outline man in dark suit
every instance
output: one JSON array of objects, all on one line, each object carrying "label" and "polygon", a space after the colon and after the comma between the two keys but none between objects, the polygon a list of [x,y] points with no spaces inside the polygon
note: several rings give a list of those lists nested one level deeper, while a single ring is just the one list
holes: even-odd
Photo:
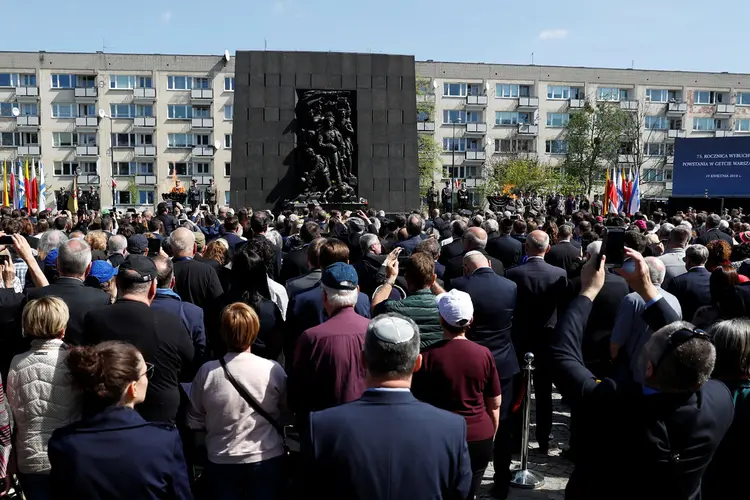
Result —
[{"label": "man in dark suit", "polygon": [[317,238],[305,247],[305,252],[308,266],[310,270],[306,274],[290,279],[286,283],[286,289],[288,297],[290,301],[298,294],[311,288],[317,285],[320,280],[322,273],[319,262],[320,256],[320,252],[322,245],[326,242],[326,238]]},{"label": "man in dark suit", "polygon": [[362,357],[365,365],[367,389],[361,399],[338,407],[310,414],[310,463],[305,467],[307,492],[314,498],[378,499],[466,498],[471,485],[472,475],[466,440],[466,423],[462,417],[421,402],[414,398],[410,391],[412,376],[421,366],[419,330],[412,320],[394,314],[385,314],[371,321],[367,329]]},{"label": "man in dark suit", "polygon": [[[641,352],[645,383],[643,387],[621,384],[610,378],[599,380],[582,364],[581,340],[594,300],[604,283],[605,266],[596,266],[597,260],[592,260],[583,267],[583,291],[573,301],[558,325],[551,351],[556,385],[581,423],[571,430],[577,447],[575,467],[567,485],[565,499],[598,499],[603,488],[608,488],[608,498],[616,500],[637,498],[652,499],[694,499],[700,497],[701,479],[713,455],[731,423],[734,412],[730,391],[720,381],[710,379],[717,354],[707,335],[695,331],[692,324],[678,321],[679,317],[669,306],[650,281],[648,268],[641,254],[626,250],[635,264],[635,273],[619,271],[647,305],[642,317],[654,332]],[[616,448],[603,445],[614,439],[620,444]]]},{"label": "man in dark suit", "polygon": [[302,227],[300,231],[300,237],[304,246],[289,252],[284,256],[280,273],[280,284],[285,285],[290,280],[302,276],[312,269],[308,265],[307,249],[312,241],[320,237],[320,226],[314,222],[307,222]]},{"label": "man in dark suit", "polygon": [[515,400],[514,387],[514,380],[520,371],[519,364],[512,340],[513,315],[516,305],[517,287],[515,283],[494,273],[488,260],[482,253],[470,252],[463,257],[466,276],[452,280],[454,288],[469,294],[474,307],[474,317],[467,338],[490,350],[494,358],[501,385],[502,399],[500,414],[500,423],[495,437],[493,462],[495,471],[493,496],[497,498],[506,498],[508,490],[512,449],[512,427],[509,422]]},{"label": "man in dark suit", "polygon": [[512,237],[510,234],[513,227],[513,221],[509,219],[504,218],[500,226],[502,234],[498,237],[489,240],[486,247],[487,253],[494,258],[500,260],[506,270],[519,265],[521,261],[523,253],[523,244],[518,240]]},{"label": "man in dark suit", "polygon": [[477,251],[484,255],[489,262],[493,271],[501,277],[505,271],[502,262],[488,255],[485,250],[487,243],[487,234],[484,229],[477,227],[471,227],[462,236],[463,248],[462,253],[450,259],[447,263],[443,279],[447,292],[452,288],[451,280],[462,277],[464,273],[463,258],[465,254],[471,251]]},{"label": "man in dark suit", "polygon": [[544,255],[549,251],[549,237],[544,231],[536,230],[529,234],[526,241],[526,252],[529,258],[525,264],[507,271],[506,277],[517,284],[517,299],[513,325],[515,350],[518,356],[523,356],[527,351],[535,354],[534,388],[536,397],[536,436],[539,443],[540,452],[547,454],[552,426],[552,373],[550,368],[549,347],[557,320],[558,307],[565,299],[568,283],[565,271],[544,261]]},{"label": "man in dark suit", "polygon": [[360,291],[371,298],[377,287],[383,283],[385,279],[385,271],[383,265],[387,256],[382,254],[382,245],[377,235],[369,233],[361,235],[359,240],[361,257],[354,266],[358,274]]},{"label": "man in dark suit", "polygon": [[61,298],[69,308],[69,319],[65,337],[65,342],[72,345],[81,345],[83,341],[84,319],[88,312],[102,308],[110,304],[110,296],[105,292],[99,289],[85,286],[84,282],[91,264],[91,251],[89,245],[81,240],[69,240],[58,248],[57,267],[59,277],[56,283],[46,287],[27,289],[27,301],[49,296],[55,296]]},{"label": "man in dark suit", "polygon": [[408,236],[408,239],[399,242],[394,245],[393,248],[402,247],[402,255],[409,256],[415,250],[417,246],[422,240],[422,231],[424,227],[424,221],[420,215],[416,214],[411,214],[407,219],[406,224],[406,228]]},{"label": "man in dark suit", "polygon": [[674,277],[667,287],[667,291],[675,296],[681,304],[683,318],[691,321],[695,313],[700,307],[712,304],[709,283],[711,274],[705,267],[709,252],[705,246],[696,244],[688,247],[685,253],[685,261],[687,272],[679,276]]},{"label": "man in dark suit", "polygon": [[696,243],[705,246],[711,241],[719,239],[725,241],[731,245],[735,245],[732,237],[720,230],[719,226],[722,220],[720,216],[716,214],[710,214],[705,222],[707,231],[696,239]]},{"label": "man in dark suit", "polygon": [[217,273],[211,266],[193,259],[196,249],[194,233],[187,228],[177,228],[170,237],[170,244],[173,254],[175,281],[174,291],[180,296],[183,301],[191,303],[204,309],[213,303],[223,292]]},{"label": "man in dark suit", "polygon": [[92,311],[86,315],[84,327],[84,342],[89,345],[111,340],[129,342],[136,346],[142,354],[145,361],[155,366],[145,401],[135,408],[147,421],[175,422],[180,401],[179,382],[192,380],[194,350],[190,335],[180,319],[171,313],[150,307],[157,290],[157,272],[155,264],[146,256],[130,255],[120,266],[117,277],[119,299],[112,305]]},{"label": "man in dark suit", "polygon": [[581,258],[581,250],[580,246],[577,247],[571,243],[572,233],[572,227],[566,224],[559,226],[558,235],[558,243],[552,246],[544,258],[546,262],[554,266],[564,269],[567,273],[575,260]]},{"label": "man in dark suit", "polygon": [[459,255],[463,255],[463,245],[462,238],[467,229],[467,224],[462,220],[456,220],[451,223],[452,234],[453,238],[452,242],[442,247],[439,262],[444,265],[447,265],[449,260]]}]

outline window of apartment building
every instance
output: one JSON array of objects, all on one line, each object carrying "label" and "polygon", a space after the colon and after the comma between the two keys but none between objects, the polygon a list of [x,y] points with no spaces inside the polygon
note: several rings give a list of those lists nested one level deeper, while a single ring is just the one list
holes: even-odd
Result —
[{"label": "window of apartment building", "polygon": [[750,106],[750,92],[738,92],[736,95],[736,105],[741,106]]},{"label": "window of apartment building", "polygon": [[20,135],[21,141],[21,145],[39,145],[39,136],[37,132],[21,132]]},{"label": "window of apartment building", "polygon": [[192,134],[180,133],[172,133],[168,135],[168,148],[185,148],[192,147],[195,143],[195,139]]},{"label": "window of apartment building", "polygon": [[137,162],[136,167],[138,175],[154,175],[154,162]]},{"label": "window of apartment building", "polygon": [[36,74],[26,74],[4,73],[0,73],[0,87],[16,87],[21,86],[36,87]]},{"label": "window of apartment building", "polygon": [[72,103],[53,103],[51,109],[51,114],[52,118],[74,118],[76,115],[76,105]]},{"label": "window of apartment building", "polygon": [[77,144],[80,146],[97,146],[97,133],[77,133]]},{"label": "window of apartment building", "polygon": [[644,119],[645,128],[652,130],[666,130],[669,125],[667,118],[663,116],[659,116],[647,115]]},{"label": "window of apartment building", "polygon": [[229,206],[230,202],[230,191],[225,191],[224,194],[224,204],[228,206]]},{"label": "window of apartment building", "polygon": [[224,147],[227,149],[231,149],[232,147],[232,134],[225,134],[224,137]]},{"label": "window of apartment building", "polygon": [[224,119],[227,120],[232,120],[233,118],[233,105],[229,104],[228,104],[224,106]]},{"label": "window of apartment building", "polygon": [[19,103],[20,114],[23,116],[38,116],[38,105],[35,103]]},{"label": "window of apartment building", "polygon": [[481,139],[466,139],[466,147],[467,151],[482,151],[484,150],[484,146]]},{"label": "window of apartment building", "polygon": [[188,175],[188,162],[168,162],[168,174],[171,175],[185,176]]},{"label": "window of apartment building", "polygon": [[547,88],[547,99],[553,100],[558,99],[563,100],[573,98],[578,98],[578,89],[573,89],[567,86],[559,86],[549,85]]},{"label": "window of apartment building", "polygon": [[547,127],[565,127],[568,123],[570,119],[570,115],[567,113],[547,113],[547,119],[546,123]]},{"label": "window of apartment building", "polygon": [[495,153],[525,153],[533,150],[533,140],[527,139],[495,139],[494,147]]},{"label": "window of apartment building", "polygon": [[742,132],[750,132],[750,119],[739,119],[735,120],[735,131]]},{"label": "window of apartment building", "polygon": [[484,87],[482,84],[478,84],[474,83],[475,84],[468,84],[467,87],[467,95],[472,96],[477,96],[484,95]]},{"label": "window of apartment building", "polygon": [[96,104],[79,104],[77,107],[77,117],[96,117],[97,113]]},{"label": "window of apartment building", "polygon": [[98,174],[97,162],[79,162],[79,174],[99,175]]},{"label": "window of apartment building", "polygon": [[138,190],[138,200],[140,205],[150,205],[154,204],[154,190]]},{"label": "window of apartment building", "polygon": [[516,84],[496,84],[496,97],[501,98],[518,98],[520,94],[520,86]]},{"label": "window of apartment building", "polygon": [[560,155],[568,153],[568,140],[546,140],[545,143],[545,152],[549,154],[560,154]]},{"label": "window of apartment building", "polygon": [[111,146],[114,148],[133,148],[136,144],[136,134],[132,133],[112,133],[111,136]]},{"label": "window of apartment building", "polygon": [[147,88],[152,88],[152,78],[147,76],[127,75],[110,75],[110,83],[109,88],[115,90],[124,89]]},{"label": "window of apartment building", "polygon": [[14,106],[14,103],[6,102],[0,102],[0,117],[10,117],[14,116],[12,111]]},{"label": "window of apartment building", "polygon": [[696,104],[712,104],[721,103],[723,99],[722,93],[713,91],[697,90],[693,92],[694,102]]},{"label": "window of apartment building", "polygon": [[466,138],[456,138],[448,137],[443,139],[443,151],[452,152],[452,151],[461,152],[466,152]]},{"label": "window of apartment building", "polygon": [[673,179],[673,169],[664,169],[664,180],[667,181],[672,181]]},{"label": "window of apartment building", "polygon": [[224,80],[224,90],[227,91],[234,91],[235,89],[235,78],[233,77],[225,77]]},{"label": "window of apartment building", "polygon": [[192,88],[195,89],[211,89],[211,79],[203,77],[193,77]]},{"label": "window of apartment building", "polygon": [[37,87],[37,81],[36,74],[22,74],[18,76],[20,77],[19,82],[21,86],[32,87]]},{"label": "window of apartment building", "polygon": [[209,146],[211,145],[210,134],[195,134],[194,137],[194,145],[199,146]]},{"label": "window of apartment building", "polygon": [[496,116],[495,121],[495,125],[504,126],[509,126],[529,123],[530,117],[529,113],[513,112],[509,111],[499,112],[501,111],[495,113]]},{"label": "window of apartment building", "polygon": [[153,162],[136,162],[115,162],[113,166],[113,176],[119,176],[148,175],[153,175],[154,171]]},{"label": "window of apartment building", "polygon": [[72,176],[78,167],[78,162],[67,162],[57,161],[53,163],[53,174],[57,176]]},{"label": "window of apartment building", "polygon": [[443,124],[466,123],[466,111],[462,110],[443,110]]},{"label": "window of apartment building", "polygon": [[211,118],[210,106],[194,106],[192,109],[192,118]]},{"label": "window of apartment building", "polygon": [[617,102],[623,100],[627,100],[627,96],[628,92],[627,89],[600,87],[597,91],[597,99],[600,101],[604,101]]},{"label": "window of apartment building", "polygon": [[642,172],[642,178],[644,182],[664,182],[664,170],[659,168],[650,168],[652,169],[647,169]]},{"label": "window of apartment building", "polygon": [[20,134],[17,132],[2,132],[0,135],[0,146],[5,147],[22,145],[21,144]]},{"label": "window of apartment building", "polygon": [[67,132],[53,132],[53,147],[74,147],[77,143],[75,134]]},{"label": "window of apartment building", "polygon": [[231,162],[225,162],[224,165],[224,176],[228,177],[231,176]]},{"label": "window of apartment building", "polygon": [[80,88],[94,88],[97,86],[96,77],[95,75],[75,75],[75,87]]},{"label": "window of apartment building", "polygon": [[193,170],[192,175],[210,175],[211,171],[210,162],[196,162],[192,163]]},{"label": "window of apartment building", "polygon": [[116,191],[115,194],[116,204],[121,205],[128,205],[132,203],[132,200],[130,191]]},{"label": "window of apartment building", "polygon": [[193,116],[193,109],[191,105],[168,105],[168,118],[173,119],[191,119]]},{"label": "window of apartment building", "polygon": [[210,162],[169,162],[168,165],[169,168],[168,175],[188,176],[189,175],[210,175],[211,171]]},{"label": "window of apartment building", "polygon": [[192,78],[187,76],[174,76],[170,75],[168,78],[168,90],[190,90],[192,87]]},{"label": "window of apartment building", "polygon": [[720,121],[713,118],[702,118],[694,117],[693,120],[693,130],[700,131],[711,131],[721,129],[720,125]]},{"label": "window of apartment building", "polygon": [[444,91],[443,95],[447,97],[465,97],[467,94],[467,83],[444,83]]},{"label": "window of apartment building", "polygon": [[430,121],[430,113],[426,111],[418,111],[417,114],[417,122],[426,122]]},{"label": "window of apartment building", "polygon": [[111,118],[120,118],[149,117],[153,117],[153,105],[120,104],[111,104]]},{"label": "window of apartment building", "polygon": [[683,128],[683,120],[680,118],[672,118],[670,119],[669,120],[669,130],[682,130]]},{"label": "window of apartment building", "polygon": [[448,166],[448,173],[450,177],[461,179],[476,178],[478,177],[480,170],[477,166]]},{"label": "window of apartment building", "polygon": [[51,74],[51,87],[54,89],[67,89],[76,87],[76,75],[68,74]]},{"label": "window of apartment building", "polygon": [[665,89],[650,89],[646,88],[646,102],[662,103],[666,103],[668,100],[668,91]]},{"label": "window of apartment building", "polygon": [[649,142],[644,144],[644,156],[665,156],[673,154],[674,150],[673,144],[661,143],[653,143]]}]

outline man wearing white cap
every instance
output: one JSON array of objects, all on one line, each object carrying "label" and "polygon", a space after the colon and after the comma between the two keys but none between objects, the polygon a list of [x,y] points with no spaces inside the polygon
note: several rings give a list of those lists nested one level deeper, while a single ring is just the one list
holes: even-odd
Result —
[{"label": "man wearing white cap", "polygon": [[305,467],[306,483],[305,492],[314,498],[343,498],[350,499],[381,498],[410,500],[420,498],[468,498],[472,477],[466,440],[467,426],[463,418],[417,400],[410,392],[412,376],[421,366],[419,329],[412,320],[396,314],[384,314],[370,321],[367,329],[362,357],[366,370],[367,390],[359,400],[310,415],[310,465]]},{"label": "man wearing white cap", "polygon": [[456,289],[438,295],[435,300],[440,314],[443,331],[443,340],[423,352],[422,369],[415,374],[413,389],[415,396],[423,401],[463,416],[467,425],[467,440],[473,478],[471,490],[467,498],[472,500],[481,483],[486,467],[493,455],[493,439],[498,429],[501,400],[501,387],[494,358],[487,348],[467,340],[466,335],[473,321],[474,309],[470,295]]}]

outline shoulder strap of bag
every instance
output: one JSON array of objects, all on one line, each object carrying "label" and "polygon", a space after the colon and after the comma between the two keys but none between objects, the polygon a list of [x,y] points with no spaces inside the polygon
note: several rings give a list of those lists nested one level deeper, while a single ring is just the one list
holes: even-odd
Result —
[{"label": "shoulder strap of bag", "polygon": [[280,423],[275,419],[266,411],[262,408],[258,402],[240,385],[229,371],[225,361],[222,357],[219,361],[222,368],[227,379],[233,386],[244,400],[258,413],[272,425],[281,436],[282,438],[284,448],[287,448],[284,430]]}]

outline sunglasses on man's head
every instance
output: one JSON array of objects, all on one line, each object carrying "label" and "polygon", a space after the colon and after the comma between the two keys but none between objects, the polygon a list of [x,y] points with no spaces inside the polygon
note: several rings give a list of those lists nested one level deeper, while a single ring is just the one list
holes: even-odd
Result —
[{"label": "sunglasses on man's head", "polygon": [[658,368],[668,355],[675,351],[678,347],[691,340],[697,338],[710,342],[712,342],[711,338],[704,330],[698,329],[691,329],[683,328],[671,334],[668,338],[668,344],[655,367],[655,369]]}]

